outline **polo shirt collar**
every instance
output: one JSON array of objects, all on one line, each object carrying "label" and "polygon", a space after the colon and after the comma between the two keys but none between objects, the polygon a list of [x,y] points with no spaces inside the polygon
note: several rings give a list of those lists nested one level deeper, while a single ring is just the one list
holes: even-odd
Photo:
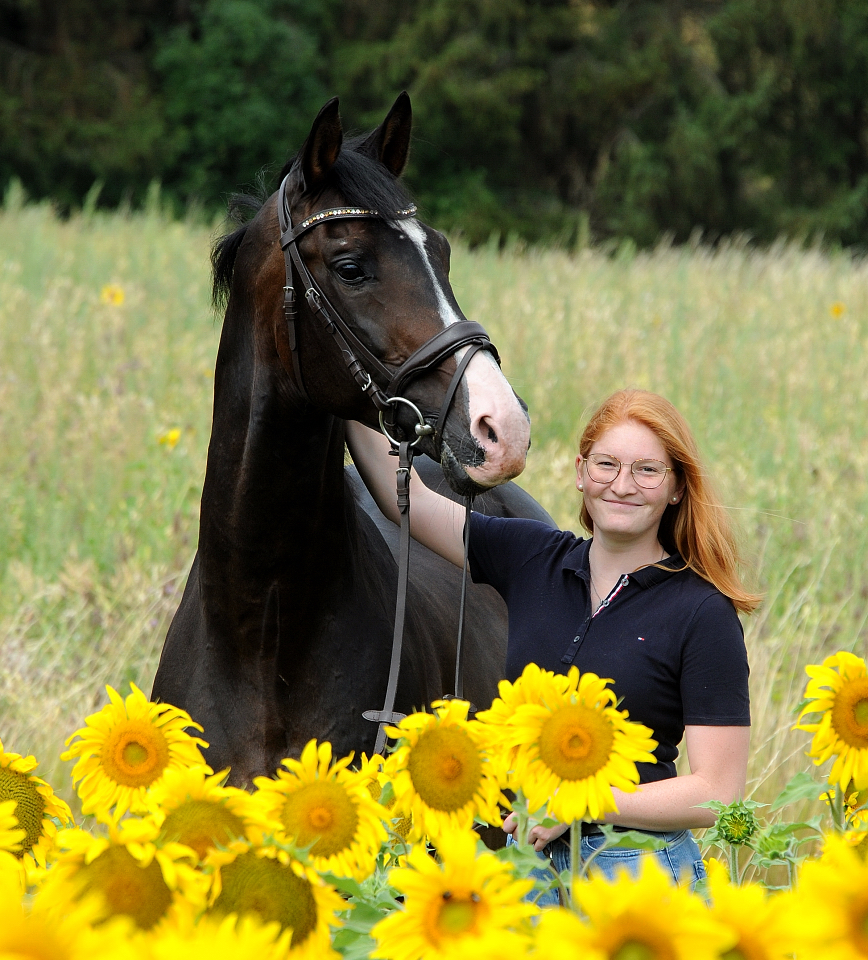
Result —
[{"label": "polo shirt collar", "polygon": [[[656,565],[648,566],[629,574],[631,582],[643,588],[649,588],[667,579],[673,574],[683,569],[685,565],[680,555],[676,552]],[[587,582],[590,580],[589,552],[592,539],[578,539],[576,544],[567,554],[562,563],[563,569],[572,572]]]}]

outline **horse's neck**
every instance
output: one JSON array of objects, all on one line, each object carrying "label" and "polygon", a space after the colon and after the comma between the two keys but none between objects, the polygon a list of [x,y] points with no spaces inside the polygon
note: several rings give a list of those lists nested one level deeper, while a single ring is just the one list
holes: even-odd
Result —
[{"label": "horse's neck", "polygon": [[305,408],[286,393],[275,372],[252,358],[252,344],[221,343],[216,379],[213,425],[201,509],[199,550],[202,587],[210,600],[222,605],[220,592],[231,590],[234,597],[248,597],[254,606],[277,583],[283,598],[292,593],[303,598],[308,584],[320,576],[326,564],[341,566],[342,542],[348,536],[343,469],[344,428],[341,420]]}]

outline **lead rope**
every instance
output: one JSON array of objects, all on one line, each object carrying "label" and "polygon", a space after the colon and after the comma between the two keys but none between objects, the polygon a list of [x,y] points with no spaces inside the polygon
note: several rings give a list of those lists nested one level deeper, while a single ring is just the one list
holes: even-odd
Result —
[{"label": "lead rope", "polygon": [[[386,725],[399,723],[407,715],[393,710],[397,690],[405,619],[409,569],[410,533],[410,502],[409,489],[413,458],[413,444],[408,441],[400,441],[397,450],[391,450],[389,454],[398,456],[399,464],[396,474],[397,505],[400,517],[399,552],[399,566],[395,617],[389,674],[383,709],[379,711],[371,710],[362,712],[364,718],[378,723],[378,729],[374,750],[374,754],[382,754],[387,736]],[[444,694],[443,700],[464,699],[463,686],[463,630],[465,617],[469,548],[470,520],[473,498],[468,495],[465,507],[465,522],[463,535],[464,553],[457,638],[454,694]],[[470,703],[468,715],[476,713],[476,708]]]},{"label": "lead rope", "polygon": [[363,718],[379,723],[374,750],[374,754],[382,754],[386,739],[385,725],[399,723],[407,715],[393,711],[399,674],[406,606],[409,566],[410,534],[410,505],[409,488],[413,457],[413,447],[411,441],[400,441],[397,449],[389,452],[398,456],[399,464],[396,474],[397,502],[400,518],[399,568],[397,590],[396,609],[389,674],[383,711],[363,711]]},{"label": "lead rope", "polygon": [[[464,699],[463,682],[463,630],[465,615],[465,607],[469,558],[470,523],[473,498],[469,495],[466,499],[465,514],[465,521],[463,534],[464,546],[464,559],[463,563],[458,626],[456,656],[455,685],[454,697],[444,697],[444,699]],[[468,716],[476,712],[476,708],[470,703]]]}]

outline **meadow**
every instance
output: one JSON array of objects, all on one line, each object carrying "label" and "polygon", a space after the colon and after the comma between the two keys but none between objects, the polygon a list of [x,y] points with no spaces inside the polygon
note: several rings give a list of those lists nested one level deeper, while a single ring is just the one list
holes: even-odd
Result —
[{"label": "meadow", "polygon": [[[840,649],[866,654],[868,518],[868,376],[868,263],[844,253],[782,244],[760,251],[741,241],[717,246],[561,250],[493,245],[469,251],[458,238],[453,249],[453,285],[466,315],[484,324],[502,353],[506,374],[531,408],[534,442],[522,483],[564,527],[577,528],[573,457],[583,415],[610,391],[629,384],[664,393],[685,413],[742,538],[748,582],[767,597],[745,628],[751,662],[754,727],[748,795],[769,802],[796,771],[809,768],[806,734],[790,732],[805,683],[804,666]],[[215,226],[169,219],[155,194],[143,212],[108,214],[88,210],[62,221],[47,204],[30,204],[12,187],[0,212],[0,737],[6,749],[37,755],[40,773],[73,803],[66,765],[57,760],[64,738],[105,701],[104,683],[126,691],[130,680],[149,692],[164,637],[196,547],[198,506],[210,427],[212,376],[221,320],[210,311],[208,253]]]}]

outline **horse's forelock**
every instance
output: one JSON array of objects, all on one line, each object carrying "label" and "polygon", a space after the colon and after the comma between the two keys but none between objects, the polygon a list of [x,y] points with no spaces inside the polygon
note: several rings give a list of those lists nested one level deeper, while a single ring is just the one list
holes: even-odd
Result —
[{"label": "horse's forelock", "polygon": [[[346,140],[336,162],[330,172],[328,186],[337,191],[347,205],[376,209],[388,220],[411,204],[411,198],[399,180],[390,173],[382,163],[357,150],[368,136],[364,134]],[[211,253],[212,275],[212,300],[216,309],[225,307],[229,297],[236,256],[251,221],[268,197],[261,178],[257,195],[238,193],[229,197],[228,220],[240,225],[234,230],[220,237],[213,244]],[[279,182],[294,170],[301,155],[296,153],[284,166],[279,175]]]}]

